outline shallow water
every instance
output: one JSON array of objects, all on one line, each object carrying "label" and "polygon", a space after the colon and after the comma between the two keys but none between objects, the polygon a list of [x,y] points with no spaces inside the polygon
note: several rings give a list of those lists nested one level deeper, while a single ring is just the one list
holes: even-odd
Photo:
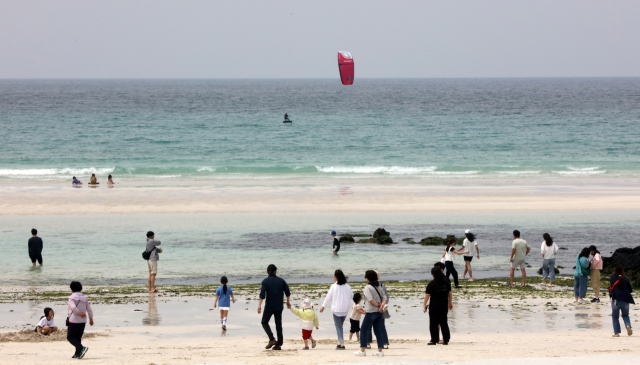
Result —
[{"label": "shallow water", "polygon": [[[291,282],[331,282],[333,271],[339,267],[354,281],[361,281],[366,269],[378,269],[386,280],[405,280],[426,279],[427,272],[442,255],[443,247],[427,247],[406,244],[400,240],[409,237],[419,240],[428,236],[461,235],[465,229],[472,229],[478,236],[481,257],[472,261],[475,277],[508,276],[512,229],[520,229],[523,238],[531,244],[532,252],[527,261],[531,266],[528,274],[533,275],[541,265],[539,250],[543,232],[549,232],[561,248],[556,265],[563,266],[562,273],[572,274],[576,256],[582,247],[596,244],[604,256],[618,247],[634,247],[638,245],[637,234],[640,227],[638,211],[603,211],[595,212],[469,213],[310,214],[208,214],[45,216],[0,216],[3,255],[1,259],[0,285],[67,285],[72,280],[79,280],[86,285],[123,284],[145,284],[148,276],[147,263],[140,257],[146,243],[145,232],[153,229],[164,251],[159,262],[158,284],[217,284],[220,276],[225,275],[234,283],[255,283],[261,281],[269,264],[274,263],[279,267],[279,274]],[[338,257],[332,254],[332,239],[328,232],[334,228],[339,232],[372,233],[377,227],[384,227],[398,244],[386,246],[371,244],[343,244]],[[32,268],[27,251],[27,241],[31,227],[37,227],[44,242],[44,267]],[[458,257],[455,266],[462,273],[463,261]]]}]

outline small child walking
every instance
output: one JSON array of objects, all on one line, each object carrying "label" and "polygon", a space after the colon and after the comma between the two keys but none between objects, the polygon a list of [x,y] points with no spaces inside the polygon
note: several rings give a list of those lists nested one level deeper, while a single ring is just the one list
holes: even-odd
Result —
[{"label": "small child walking", "polygon": [[305,346],[302,350],[309,350],[308,341],[310,340],[312,345],[312,349],[316,347],[316,341],[313,339],[312,334],[313,328],[319,329],[319,321],[316,314],[314,309],[313,309],[311,300],[309,298],[305,298],[301,304],[302,309],[297,309],[291,306],[291,311],[301,319],[302,335],[304,342]]},{"label": "small child walking", "polygon": [[42,316],[35,330],[35,332],[39,333],[43,335],[47,336],[57,331],[59,329],[54,324],[54,312],[51,308],[47,307],[44,311],[45,316]]},{"label": "small child walking", "polygon": [[354,304],[352,306],[350,316],[350,328],[349,341],[352,341],[352,337],[355,332],[358,341],[360,341],[360,323],[361,315],[366,313],[360,303],[362,299],[361,293],[355,293],[353,297]]},{"label": "small child walking", "polygon": [[230,305],[232,300],[235,305],[235,299],[231,287],[227,286],[228,280],[226,276],[223,276],[220,280],[221,286],[215,291],[216,299],[214,305],[214,309],[219,305],[220,317],[220,321],[222,326],[222,330],[226,331],[227,318]]}]

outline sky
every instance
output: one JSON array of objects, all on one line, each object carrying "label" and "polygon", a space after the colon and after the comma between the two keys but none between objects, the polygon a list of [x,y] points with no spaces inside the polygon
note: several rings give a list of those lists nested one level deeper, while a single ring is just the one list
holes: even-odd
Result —
[{"label": "sky", "polygon": [[287,0],[249,1],[186,0],[174,1],[0,0],[0,78],[338,78],[337,51],[350,51],[354,57],[356,78],[564,77],[640,77],[640,1],[544,0],[402,1],[352,0],[292,1]]}]

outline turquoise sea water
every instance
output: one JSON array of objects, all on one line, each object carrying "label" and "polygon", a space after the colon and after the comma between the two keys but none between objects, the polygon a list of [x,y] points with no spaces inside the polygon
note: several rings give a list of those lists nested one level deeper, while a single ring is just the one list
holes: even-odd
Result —
[{"label": "turquoise sea water", "polygon": [[[365,177],[440,179],[498,178],[593,179],[627,177],[640,177],[640,78],[617,79],[491,79],[361,80],[349,87],[330,80],[0,80],[0,180],[68,180],[72,175],[113,174],[116,179],[163,179],[170,180]],[[282,124],[284,112],[288,112],[294,124]]]}]

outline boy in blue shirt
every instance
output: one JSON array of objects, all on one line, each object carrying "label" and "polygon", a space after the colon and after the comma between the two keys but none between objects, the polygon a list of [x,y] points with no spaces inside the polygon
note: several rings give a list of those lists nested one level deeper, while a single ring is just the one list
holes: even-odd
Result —
[{"label": "boy in blue shirt", "polygon": [[232,290],[228,285],[227,287],[228,280],[226,276],[223,276],[220,281],[223,285],[218,288],[215,293],[216,299],[214,305],[215,309],[219,303],[220,307],[219,306],[221,320],[222,328],[225,332],[226,330],[227,317],[231,302],[235,303],[235,301]]}]

